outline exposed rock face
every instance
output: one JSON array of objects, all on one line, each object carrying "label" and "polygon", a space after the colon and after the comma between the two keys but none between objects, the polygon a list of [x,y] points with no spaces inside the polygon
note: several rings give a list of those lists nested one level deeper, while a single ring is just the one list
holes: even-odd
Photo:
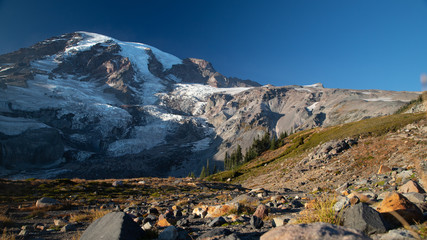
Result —
[{"label": "exposed rock face", "polygon": [[61,168],[68,170],[61,176],[90,178],[186,175],[191,171],[199,172],[207,159],[213,159],[220,168],[225,152],[232,150],[239,144],[245,149],[252,143],[253,139],[267,131],[275,134],[317,126],[327,126],[392,113],[408,101],[417,97],[415,93],[372,90],[367,91],[328,89],[321,85],[276,87],[260,86],[257,82],[224,76],[216,71],[210,63],[204,60],[191,58],[182,60],[145,44],[123,42],[98,34],[78,32],[52,38],[18,51],[0,56],[0,167],[9,168],[8,172],[0,171],[1,177],[29,167],[43,167],[63,159],[67,162]]},{"label": "exposed rock face", "polygon": [[183,80],[183,82],[190,83],[206,84],[211,86],[220,88],[235,87],[245,87],[262,86],[258,83],[250,80],[242,80],[234,77],[228,78],[219,73],[213,68],[212,64],[205,60],[201,59],[192,58],[188,58],[183,60],[182,64],[172,66],[172,68],[165,74],[171,74]]},{"label": "exposed rock face", "polygon": [[386,225],[380,213],[375,210],[365,203],[359,203],[349,208],[350,209],[345,210],[343,218],[344,218],[344,226],[352,228],[360,231],[366,234],[370,235],[376,233],[386,233],[387,229]]},{"label": "exposed rock face", "polygon": [[94,222],[85,230],[80,239],[84,240],[87,239],[106,239],[110,240],[131,239],[140,239],[144,236],[144,232],[138,224],[133,221],[130,216],[122,212],[112,212],[99,219]]},{"label": "exposed rock face", "polygon": [[44,166],[47,164],[51,164],[63,157],[64,150],[64,146],[60,135],[56,129],[50,128],[40,128],[38,129],[28,130],[20,134],[6,137],[7,136],[0,137],[0,163],[7,168],[31,169],[31,168]]}]

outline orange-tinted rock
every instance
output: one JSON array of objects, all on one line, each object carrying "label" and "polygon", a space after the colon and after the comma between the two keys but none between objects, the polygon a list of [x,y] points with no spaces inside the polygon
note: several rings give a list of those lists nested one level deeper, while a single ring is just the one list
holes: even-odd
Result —
[{"label": "orange-tinted rock", "polygon": [[176,219],[167,212],[168,213],[163,214],[159,216],[159,221],[158,219],[157,225],[161,227],[166,227],[171,226],[176,224]]},{"label": "orange-tinted rock", "polygon": [[351,205],[352,206],[353,206],[360,202],[360,199],[356,196],[354,196],[350,198],[349,201]]},{"label": "orange-tinted rock", "polygon": [[347,196],[351,193],[350,190],[345,190],[341,192],[341,195],[346,196]]},{"label": "orange-tinted rock", "polygon": [[378,174],[384,174],[388,173],[392,171],[392,169],[386,166],[382,165],[381,165],[377,173]]},{"label": "orange-tinted rock", "polygon": [[398,220],[399,216],[406,220],[410,224],[417,222],[422,222],[424,217],[420,209],[401,194],[396,192],[392,192],[386,196],[377,208],[377,211],[381,213],[386,221],[397,226],[402,225],[401,221]]},{"label": "orange-tinted rock", "polygon": [[354,192],[350,194],[346,197],[349,199],[353,199],[351,198],[357,197],[360,201],[361,202],[369,203],[369,202],[373,200],[373,198],[365,194],[356,192]]},{"label": "orange-tinted rock", "polygon": [[400,187],[398,191],[401,193],[407,193],[412,192],[421,193],[425,193],[425,191],[418,183],[411,180],[409,181]]},{"label": "orange-tinted rock", "polygon": [[266,217],[267,215],[268,217],[268,212],[269,212],[267,207],[263,204],[260,204],[257,208],[254,214],[254,216],[259,217],[257,218],[262,219]]}]

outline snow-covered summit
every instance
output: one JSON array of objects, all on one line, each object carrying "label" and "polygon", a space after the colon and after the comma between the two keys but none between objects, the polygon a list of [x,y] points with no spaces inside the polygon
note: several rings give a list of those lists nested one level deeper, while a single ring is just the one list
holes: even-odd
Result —
[{"label": "snow-covered summit", "polygon": [[121,48],[121,55],[130,59],[132,63],[145,70],[146,66],[148,63],[148,57],[146,51],[151,50],[157,59],[163,66],[165,70],[170,69],[173,65],[182,63],[182,60],[172,54],[166,53],[156,48],[149,45],[143,43],[129,42],[121,41],[101,34],[82,31],[76,32],[82,35],[82,39],[77,44],[66,49],[65,52],[84,51],[89,49],[93,46],[97,44],[101,44],[109,42],[114,42],[118,44]]}]

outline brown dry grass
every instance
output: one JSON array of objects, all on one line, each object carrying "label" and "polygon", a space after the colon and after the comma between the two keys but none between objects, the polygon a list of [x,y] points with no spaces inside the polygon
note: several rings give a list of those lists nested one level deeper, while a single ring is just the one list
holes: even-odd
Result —
[{"label": "brown dry grass", "polygon": [[111,212],[111,210],[90,210],[88,211],[84,211],[76,214],[72,214],[70,217],[70,222],[92,222],[99,218],[100,218]]},{"label": "brown dry grass", "polygon": [[12,219],[5,215],[1,214],[0,215],[0,228],[7,227],[9,227],[14,223]]},{"label": "brown dry grass", "polygon": [[312,202],[310,208],[303,210],[300,214],[297,219],[297,223],[307,223],[322,222],[329,223],[337,225],[341,225],[341,216],[334,212],[333,207],[336,202],[335,196],[329,195],[321,195]]},{"label": "brown dry grass", "polygon": [[11,233],[6,229],[8,228],[4,228],[1,237],[2,240],[14,240],[16,239],[16,235],[12,233]]}]

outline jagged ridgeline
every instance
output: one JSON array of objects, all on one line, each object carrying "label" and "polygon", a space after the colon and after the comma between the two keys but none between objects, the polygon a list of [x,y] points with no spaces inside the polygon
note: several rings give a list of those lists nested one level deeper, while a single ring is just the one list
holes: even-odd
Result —
[{"label": "jagged ridgeline", "polygon": [[351,122],[362,119],[392,114],[410,101],[418,98],[418,93],[369,90],[327,89],[320,84],[276,87],[270,85],[262,86],[256,82],[222,75],[207,61],[193,58],[181,59],[146,44],[125,42],[95,33],[76,32],[51,38],[26,48],[0,56],[0,177],[44,177],[119,178],[149,176],[185,176],[192,172],[198,176],[208,159],[211,168],[223,169],[226,153],[230,154],[240,146],[244,162],[248,152],[260,152],[253,145],[255,139],[262,139],[266,133],[279,140],[282,133]]}]

